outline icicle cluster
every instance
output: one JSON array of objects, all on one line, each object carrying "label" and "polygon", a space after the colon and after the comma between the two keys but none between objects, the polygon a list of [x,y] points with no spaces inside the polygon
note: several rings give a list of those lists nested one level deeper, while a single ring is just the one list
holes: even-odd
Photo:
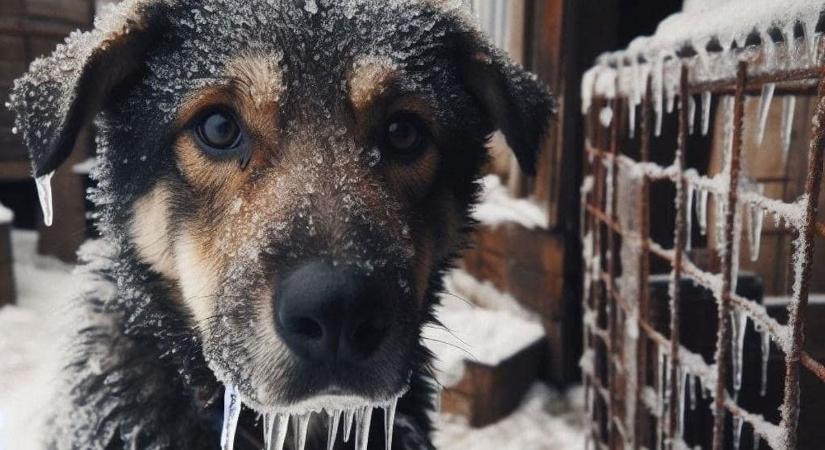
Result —
[{"label": "icicle cluster", "polygon": [[[673,112],[679,88],[681,64],[688,65],[691,84],[735,78],[738,61],[749,60],[757,73],[765,73],[781,69],[798,69],[814,66],[819,57],[818,50],[821,33],[815,29],[823,7],[821,2],[810,0],[791,0],[780,2],[769,0],[752,0],[743,5],[743,0],[725,2],[714,2],[712,7],[689,10],[672,16],[661,23],[655,35],[635,39],[627,49],[602,55],[595,66],[584,75],[581,87],[583,112],[589,111],[594,94],[606,98],[622,97],[628,99],[629,117],[628,124],[630,137],[634,136],[637,125],[636,109],[645,93],[648,75],[651,81],[655,136],[660,136],[664,114]],[[701,94],[701,109],[690,103],[689,126],[692,131],[696,120],[697,108],[701,113],[701,130],[704,135],[709,131],[713,98],[709,91]],[[764,130],[775,89],[775,84],[766,84],[763,89],[760,103],[757,134],[757,141],[762,142]],[[783,106],[783,149],[786,153],[789,144],[795,99],[787,96]],[[762,45],[751,47],[744,46],[756,29]],[[782,42],[777,43],[768,32],[776,28],[782,32]],[[685,47],[692,47],[696,55],[688,57],[676,56]],[[718,43],[722,50],[708,51],[709,43]],[[794,32],[799,23],[804,33],[800,39]]]},{"label": "icicle cluster", "polygon": [[[309,423],[313,415],[324,415],[327,423],[327,449],[332,450],[337,442],[339,428],[343,420],[343,442],[349,442],[352,436],[353,422],[355,426],[355,450],[366,450],[368,446],[373,410],[378,407],[384,411],[384,433],[386,450],[391,450],[396,410],[400,395],[384,404],[372,404],[346,409],[325,408],[321,411],[308,411],[300,413],[266,413],[263,418],[265,450],[281,450],[285,448],[285,444],[290,425],[294,441],[292,448],[296,450],[304,450],[306,442]],[[240,395],[235,387],[227,386],[225,391],[224,406],[224,419],[221,437],[221,450],[232,450],[234,446],[234,439],[242,406]]]},{"label": "icicle cluster", "polygon": [[[723,2],[686,0],[685,11],[664,21],[653,37],[636,39],[627,49],[601,56],[594,67],[585,74],[581,87],[583,112],[590,114],[594,96],[606,99],[621,98],[627,101],[627,135],[634,137],[639,126],[639,107],[644,99],[650,101],[654,136],[661,136],[665,115],[673,112],[679,92],[681,67],[687,66],[690,85],[735,79],[740,61],[747,61],[750,76],[818,66],[821,32],[815,28],[825,7],[820,0],[731,0]],[[687,99],[689,133],[709,134],[716,108],[722,118],[718,132],[723,146],[723,170],[715,176],[705,176],[692,169],[681,173],[677,167],[638,162],[624,156],[602,158],[608,187],[616,176],[620,187],[625,178],[659,180],[686,181],[687,238],[686,250],[692,249],[692,228],[697,225],[704,236],[711,228],[721,255],[725,250],[725,216],[733,207],[734,219],[733,266],[731,270],[733,306],[730,313],[732,331],[731,348],[733,398],[724,398],[724,402],[733,402],[742,386],[744,342],[749,320],[761,341],[762,353],[761,370],[758,377],[762,396],[767,393],[768,367],[772,339],[780,350],[790,348],[789,328],[770,318],[763,306],[736,295],[740,256],[740,242],[747,247],[749,257],[755,261],[759,258],[765,215],[773,215],[778,227],[801,229],[805,218],[806,195],[790,203],[765,197],[762,186],[749,180],[746,174],[739,180],[738,204],[729,205],[729,197],[733,135],[734,101],[729,95],[717,99],[708,91]],[[656,417],[663,417],[668,408],[678,408],[677,438],[669,445],[686,449],[683,439],[685,404],[696,409],[698,391],[703,398],[715,396],[717,367],[684,348],[680,349],[676,380],[670,380],[669,348],[659,348],[656,389],[643,388],[642,399]],[[768,422],[761,416],[745,413],[733,416],[733,447],[739,449],[745,423],[752,428],[754,442],[782,449],[782,427]],[[753,132],[756,144],[763,143],[771,108],[775,108],[776,85],[768,83],[762,88]],[[781,159],[787,162],[796,112],[796,97],[784,96],[781,103]],[[585,267],[585,293],[589,292],[591,282],[597,279],[602,253],[595,247],[593,233],[583,228]],[[721,301],[722,279],[720,275],[704,272],[685,257],[686,276],[712,291],[717,301]],[[792,309],[799,301],[804,242],[796,242],[794,253],[794,281]],[[623,207],[631,191],[618,187],[617,214],[638,214],[638,206]],[[585,312],[585,327],[592,334],[602,333],[595,320],[595,312],[587,308]],[[683,395],[677,405],[669,405],[668,386],[674,385]],[[591,371],[595,354],[590,348],[582,359],[581,367]],[[602,127],[612,122],[612,112],[602,108],[597,116]],[[582,206],[596,181],[590,176],[582,188]],[[622,267],[635,267],[630,258],[625,262],[625,254],[632,255],[632,250],[623,248]],[[673,255],[673,251],[651,243],[652,251]],[[615,281],[620,287],[630,283],[624,276]],[[761,39],[760,45],[748,46],[754,39],[754,33]],[[639,247],[626,238],[623,245]],[[622,228],[633,232],[633,227],[622,223]],[[619,174],[611,169],[618,161]],[[649,81],[650,99],[645,99]],[[682,52],[687,46],[695,52]],[[662,445],[664,436],[657,436]]]}]

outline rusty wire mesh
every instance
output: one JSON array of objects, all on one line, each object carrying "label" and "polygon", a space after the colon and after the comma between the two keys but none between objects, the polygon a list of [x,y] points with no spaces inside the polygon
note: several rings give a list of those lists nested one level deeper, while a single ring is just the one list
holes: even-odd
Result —
[{"label": "rusty wire mesh", "polygon": [[[688,448],[680,433],[686,401],[685,380],[698,382],[710,392],[709,408],[713,415],[712,449],[724,449],[733,422],[741,434],[742,423],[753,429],[755,448],[798,448],[797,433],[800,370],[810,371],[820,382],[825,382],[825,367],[804,351],[806,319],[815,237],[825,229],[817,220],[825,137],[825,80],[823,66],[802,70],[752,70],[751,61],[739,61],[736,78],[692,82],[691,67],[675,58],[670,63],[680,67],[677,113],[677,147],[670,167],[651,162],[654,110],[650,77],[640,105],[639,136],[629,141],[627,133],[628,98],[596,96],[586,115],[587,124],[585,181],[582,187],[582,233],[585,269],[585,351],[582,360],[590,423],[589,444],[596,448]],[[770,199],[757,192],[742,191],[741,163],[746,96],[758,94],[766,84],[775,84],[777,94],[816,98],[804,195],[794,202]],[[749,206],[784,218],[794,238],[792,253],[799,262],[792,268],[793,286],[787,321],[783,324],[768,315],[761,304],[736,292],[735,242],[741,238],[736,216]],[[732,358],[732,312],[744,315],[784,353],[784,387],[779,424],[740,406],[730,387]],[[728,162],[722,172],[728,184],[722,188],[711,178],[686,170],[685,155],[689,152],[709,152],[710,148],[689,148],[689,134],[694,126],[695,97],[704,94],[730,98],[732,115]],[[682,345],[680,299],[683,278],[712,292],[716,303],[718,329],[714,361],[708,362]],[[699,188],[724,196],[721,231],[720,271],[705,270],[691,260],[686,248],[693,196]],[[675,212],[672,249],[651,239],[651,184],[655,182],[669,182],[673,185]],[[648,317],[652,301],[650,292],[651,256],[667,262],[670,270],[668,314],[670,322],[664,327],[658,326]],[[632,211],[618,201],[620,173],[637,181]],[[628,259],[620,253],[631,247],[636,257]],[[606,109],[613,115],[600,118]],[[622,291],[637,294],[628,298]],[[652,425],[644,417],[653,416]]]}]

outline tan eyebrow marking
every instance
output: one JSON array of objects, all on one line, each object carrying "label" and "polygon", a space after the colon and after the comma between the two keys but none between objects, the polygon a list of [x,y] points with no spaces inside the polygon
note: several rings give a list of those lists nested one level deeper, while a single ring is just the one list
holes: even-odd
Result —
[{"label": "tan eyebrow marking", "polygon": [[380,96],[399,75],[398,67],[388,58],[365,56],[356,60],[348,77],[349,97],[352,105],[357,112],[363,112],[376,98]]},{"label": "tan eyebrow marking", "polygon": [[259,53],[246,53],[230,61],[226,68],[226,75],[230,80],[230,86],[242,96],[251,101],[256,107],[260,108],[277,104],[280,100],[285,89],[283,72],[280,65],[281,59],[280,55]]}]

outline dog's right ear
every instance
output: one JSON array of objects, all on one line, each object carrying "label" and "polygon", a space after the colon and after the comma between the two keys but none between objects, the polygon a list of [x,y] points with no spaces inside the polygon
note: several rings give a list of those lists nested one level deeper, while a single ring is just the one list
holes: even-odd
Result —
[{"label": "dog's right ear", "polygon": [[127,0],[97,21],[95,29],[85,33],[74,33],[49,56],[32,62],[27,74],[15,81],[10,98],[11,108],[16,115],[16,127],[22,134],[32,160],[34,176],[39,177],[53,172],[67,159],[81,130],[92,121],[104,105],[111,93],[138,74],[144,64],[146,52],[160,36],[164,27],[168,5],[165,0]]}]

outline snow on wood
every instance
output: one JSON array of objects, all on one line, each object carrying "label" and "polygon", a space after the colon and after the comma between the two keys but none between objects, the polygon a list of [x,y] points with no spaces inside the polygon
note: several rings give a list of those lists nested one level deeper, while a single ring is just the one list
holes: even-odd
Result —
[{"label": "snow on wood", "polygon": [[1,204],[0,205],[0,224],[8,224],[12,222],[14,218],[14,214],[12,210]]},{"label": "snow on wood", "polygon": [[428,347],[436,356],[435,368],[438,381],[445,387],[451,387],[460,381],[464,373],[464,361],[469,360],[487,365],[494,366],[544,338],[544,330],[540,322],[527,313],[516,309],[512,298],[495,290],[491,285],[474,284],[466,279],[468,275],[459,273],[448,277],[454,288],[457,284],[470,288],[470,297],[479,298],[486,304],[499,306],[497,310],[483,308],[465,299],[462,292],[450,292],[442,296],[442,304],[436,311],[436,317],[444,327],[428,325],[424,331],[424,339]]},{"label": "snow on wood", "polygon": [[483,189],[479,203],[473,211],[473,217],[480,223],[494,227],[506,223],[517,223],[529,229],[548,229],[548,215],[540,206],[528,199],[515,199],[502,184],[500,178],[495,175],[489,175],[480,180]]},{"label": "snow on wood", "polygon": [[499,422],[481,429],[472,429],[464,417],[447,415],[437,424],[434,442],[436,448],[446,450],[473,450],[498,449],[540,450],[585,450],[584,431],[581,416],[584,397],[582,388],[568,390],[566,394],[560,394],[543,384],[537,383],[526,394],[521,406],[513,414]]},{"label": "snow on wood", "polygon": [[445,274],[444,283],[447,296],[459,296],[481,307],[496,311],[505,311],[526,321],[540,323],[540,316],[526,309],[510,294],[500,291],[489,281],[480,281],[462,269],[455,269]]}]

